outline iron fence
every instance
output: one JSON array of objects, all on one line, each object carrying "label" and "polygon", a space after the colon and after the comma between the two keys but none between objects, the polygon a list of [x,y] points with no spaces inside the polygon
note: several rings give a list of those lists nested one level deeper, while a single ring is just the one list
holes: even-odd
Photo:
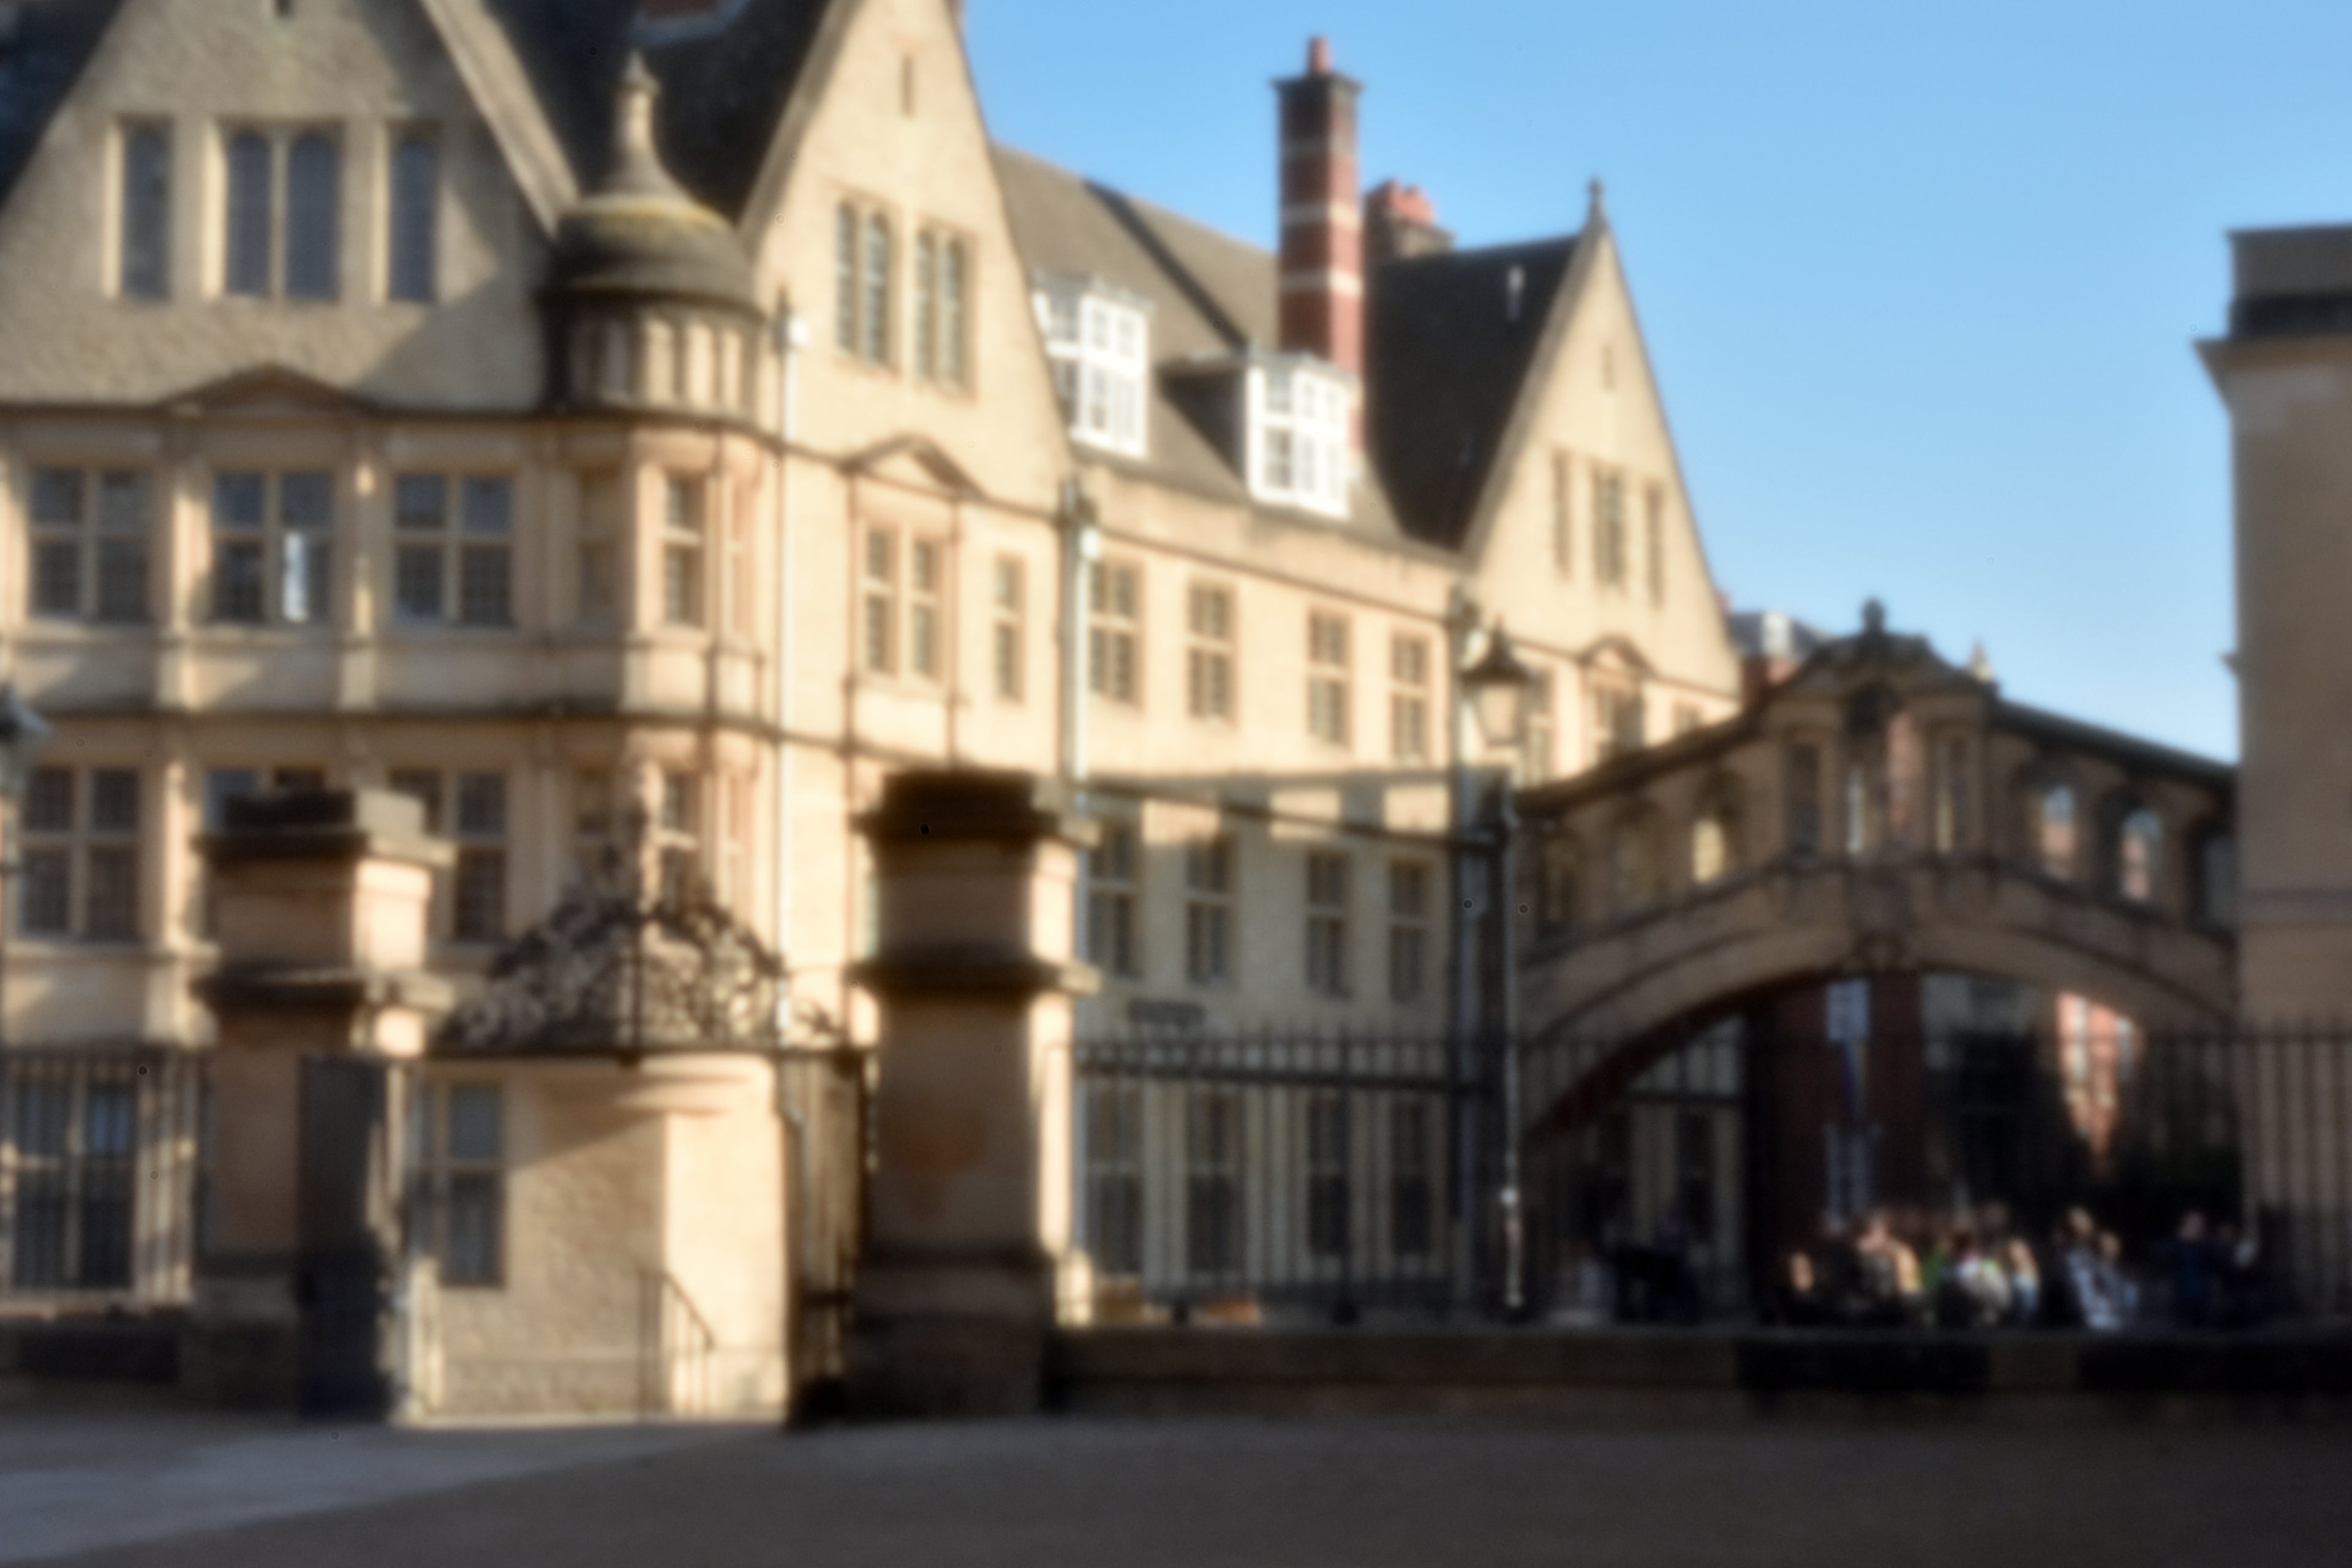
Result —
[{"label": "iron fence", "polygon": [[[2057,1322],[2084,1313],[2084,1259],[2095,1261],[2119,1321],[2216,1324],[2352,1317],[2352,1031],[2147,1035],[2122,1023],[2100,1032],[1879,1031],[1852,1039],[1733,1019],[1702,1030],[1641,1039],[1561,1039],[1464,1042],[1288,1033],[1127,1037],[1076,1047],[1077,1226],[1102,1318],[1239,1321],[1499,1312],[1516,1297],[1528,1314],[1560,1324],[1738,1320],[1785,1312],[1797,1274],[1812,1274],[1826,1313],[1847,1310],[1857,1243],[1872,1257],[1879,1221],[1924,1321],[1937,1321],[1939,1286],[1991,1258],[2015,1279],[2011,1321]],[[1525,1245],[1514,1246],[1501,1224],[1514,1137]],[[1519,1075],[1520,1126],[1502,1125],[1506,1068]]]},{"label": "iron fence", "polygon": [[187,1300],[202,1213],[199,1147],[205,1107],[203,1060],[168,1048],[9,1049],[0,1050],[0,1305],[19,1309],[117,1303],[174,1304]]},{"label": "iron fence", "polygon": [[827,1414],[839,1406],[844,1395],[852,1290],[866,1232],[866,1197],[874,1153],[872,1121],[874,1053],[845,1047],[787,1049],[779,1056],[779,1098],[787,1140],[791,1291],[790,1353],[795,1413],[803,1416]]},{"label": "iron fence", "polygon": [[1487,1114],[1488,1097],[1463,1055],[1445,1039],[1267,1034],[1223,1037],[1143,1036],[1084,1043],[1077,1049],[1078,1230],[1095,1273],[1097,1313],[1109,1319],[1147,1315],[1254,1321],[1304,1312],[1349,1320],[1367,1310],[1402,1309],[1442,1315],[1464,1304],[1477,1275],[1468,1254],[1480,1244],[1478,1221],[1461,1203],[1470,1183],[1457,1161],[1479,1142],[1465,1130],[1467,1118]]}]

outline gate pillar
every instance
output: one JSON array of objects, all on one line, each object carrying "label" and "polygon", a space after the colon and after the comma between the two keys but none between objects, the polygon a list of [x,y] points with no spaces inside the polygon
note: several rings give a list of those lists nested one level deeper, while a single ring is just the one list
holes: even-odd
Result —
[{"label": "gate pillar", "polygon": [[860,821],[877,860],[879,924],[877,952],[857,973],[879,1004],[877,1160],[870,1195],[867,1251],[858,1275],[846,1389],[853,1412],[867,1415],[1004,1415],[1036,1409],[1043,1397],[1045,1345],[1072,1261],[1072,997],[1093,987],[1093,973],[1073,962],[1077,856],[1091,834],[1031,774],[924,770],[893,776],[879,807]]},{"label": "gate pillar", "polygon": [[451,863],[452,850],[426,836],[418,803],[387,792],[358,791],[275,795],[227,802],[224,828],[203,840],[220,961],[198,989],[215,1016],[209,1165],[194,1312],[183,1364],[185,1391],[205,1403],[301,1407],[321,1414],[384,1415],[395,1381],[391,1302],[400,1255],[402,1080],[394,1065],[421,1056],[432,1021],[448,1005],[446,984],[424,973],[433,869]]}]

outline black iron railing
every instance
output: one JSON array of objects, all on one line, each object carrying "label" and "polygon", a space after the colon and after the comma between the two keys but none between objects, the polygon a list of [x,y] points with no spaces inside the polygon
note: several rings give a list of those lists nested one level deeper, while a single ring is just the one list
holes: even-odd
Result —
[{"label": "black iron railing", "polygon": [[204,1076],[201,1058],[165,1049],[13,1049],[0,1050],[0,1303],[30,1304],[129,1300],[167,1304],[186,1299],[196,1249]]},{"label": "black iron railing", "polygon": [[[1873,1031],[1852,1040],[1741,1022],[1642,1039],[1549,1039],[1516,1045],[1521,1125],[1502,1127],[1501,1044],[1288,1033],[1135,1036],[1076,1048],[1076,1227],[1101,1317],[1249,1321],[1498,1311],[1516,1293],[1532,1316],[1557,1323],[1768,1319],[2107,1327],[2352,1319],[2352,1030],[2149,1035],[2114,1020],[2075,1031]],[[1526,1238],[1519,1292],[1505,1291],[1501,1147],[1518,1138]]]}]

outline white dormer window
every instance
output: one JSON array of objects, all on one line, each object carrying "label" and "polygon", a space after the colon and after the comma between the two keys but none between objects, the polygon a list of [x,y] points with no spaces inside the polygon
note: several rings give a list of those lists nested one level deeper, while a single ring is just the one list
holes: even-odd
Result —
[{"label": "white dormer window", "polygon": [[1251,375],[1252,404],[1251,433],[1253,488],[1261,500],[1337,516],[1345,514],[1349,506],[1349,390],[1341,377],[1297,364],[1271,364]]},{"label": "white dormer window", "polygon": [[1056,385],[1076,439],[1115,452],[1139,457],[1146,451],[1145,397],[1149,373],[1148,319],[1139,303],[1108,294],[1087,279],[1051,279],[1039,286],[1035,303]]}]

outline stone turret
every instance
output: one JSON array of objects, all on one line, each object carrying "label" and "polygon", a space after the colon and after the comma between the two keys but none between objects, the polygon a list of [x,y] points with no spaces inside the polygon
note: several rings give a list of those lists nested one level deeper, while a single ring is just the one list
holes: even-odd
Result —
[{"label": "stone turret", "polygon": [[760,321],[751,261],[730,223],[686,192],[664,165],[656,144],[654,110],[660,86],[641,57],[632,57],[615,89],[614,138],[610,166],[599,184],[564,214],[558,226],[545,300],[551,335],[551,401],[560,407],[677,411],[748,417],[754,410]]}]

